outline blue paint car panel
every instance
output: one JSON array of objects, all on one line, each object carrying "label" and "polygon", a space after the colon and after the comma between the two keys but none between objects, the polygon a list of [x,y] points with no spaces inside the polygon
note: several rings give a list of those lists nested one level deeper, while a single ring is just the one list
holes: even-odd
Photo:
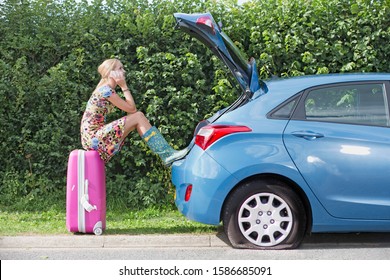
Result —
[{"label": "blue paint car panel", "polygon": [[[268,176],[278,178],[286,182],[298,193],[305,204],[311,232],[355,232],[390,231],[390,151],[390,119],[389,114],[390,102],[390,74],[386,73],[321,75],[259,81],[256,73],[246,73],[248,81],[253,85],[250,96],[244,89],[243,94],[250,97],[232,110],[222,110],[217,117],[210,117],[209,124],[216,125],[247,126],[252,131],[231,134],[218,140],[205,150],[194,144],[187,157],[172,164],[172,181],[176,188],[176,206],[189,219],[204,223],[216,225],[220,223],[223,206],[232,191],[248,179],[261,176]],[[374,83],[383,84],[386,110],[386,115],[383,123],[363,124],[339,123],[332,121],[315,121],[303,118],[305,97],[311,90],[329,86],[336,87],[355,83],[361,85]],[[273,117],[272,113],[287,101],[295,97],[296,103],[289,117]],[[190,183],[193,187],[192,194],[188,202],[184,200],[186,189]],[[256,72],[256,64],[252,59],[248,69]],[[196,16],[191,20],[196,21]]]},{"label": "blue paint car panel", "polygon": [[[247,178],[264,174],[272,174],[288,178],[303,190],[309,202],[312,214],[312,232],[335,231],[383,231],[390,230],[389,204],[390,194],[389,170],[390,166],[388,155],[390,132],[388,127],[365,126],[286,120],[273,120],[266,117],[268,110],[272,109],[265,105],[272,96],[272,90],[270,93],[250,102],[246,105],[224,115],[217,122],[221,124],[245,124],[253,130],[249,133],[233,134],[217,141],[205,151],[195,146],[187,158],[172,165],[172,179],[175,186],[179,186],[183,182],[197,182],[196,189],[203,194],[198,199],[194,196],[187,202],[183,202],[183,195],[178,195],[176,200],[179,210],[187,208],[191,209],[190,214],[183,212],[189,219],[209,224],[218,224],[224,200],[232,189]],[[317,141],[310,141],[291,135],[291,132],[299,130],[318,131],[327,136],[316,140],[332,142],[331,138],[346,138],[346,145],[338,143],[335,151],[325,145],[322,157],[327,154],[330,159],[342,162],[339,173],[329,164],[326,169],[311,173],[301,166],[301,162],[307,162],[307,158],[316,164],[316,157],[310,153],[310,147]],[[364,161],[353,159],[358,155],[348,154],[349,145],[371,149],[370,155],[364,155]],[[347,196],[345,188],[338,194],[337,190],[354,178],[358,179],[360,188],[353,194],[353,185],[349,185],[352,195]],[[357,170],[359,176],[351,175],[350,171],[353,167],[345,165],[345,161],[361,163],[363,167],[370,168],[369,172],[361,168]],[[339,185],[332,183],[327,189],[322,187],[313,188],[313,180],[318,180],[323,185],[330,181],[328,177],[339,181]],[[212,165],[208,160],[209,169],[205,167],[205,160],[199,160],[197,156],[213,158]],[[221,176],[210,177],[210,170],[222,170]],[[291,94],[287,93],[280,102],[286,101]],[[333,188],[334,193],[328,193],[329,188]],[[342,145],[347,147],[343,152]],[[373,146],[368,148],[367,143]]]},{"label": "blue paint car panel", "polygon": [[[238,183],[236,179],[218,163],[206,152],[195,145],[191,152],[186,159],[175,162],[172,171],[172,179],[173,183],[176,187],[176,204],[179,210],[189,219],[204,223],[217,225],[220,221],[220,210],[223,203],[223,199],[226,195],[226,189],[231,189]],[[189,202],[184,201],[186,189],[189,184],[193,185],[191,197]]]},{"label": "blue paint car panel", "polygon": [[[385,127],[350,125],[321,122],[291,121],[285,130],[284,139],[287,148],[294,162],[311,188],[330,215],[339,218],[364,219],[390,219],[390,156],[390,129]],[[309,131],[323,134],[321,138],[310,140],[294,136],[293,131]]]}]

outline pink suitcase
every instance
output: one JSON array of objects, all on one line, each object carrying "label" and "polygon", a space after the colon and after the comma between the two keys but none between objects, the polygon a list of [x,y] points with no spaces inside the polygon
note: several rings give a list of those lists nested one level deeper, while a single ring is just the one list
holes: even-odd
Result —
[{"label": "pink suitcase", "polygon": [[106,192],[105,169],[104,163],[96,151],[73,150],[70,154],[68,162],[67,179],[66,210],[66,224],[67,228],[70,232],[93,233],[97,235],[101,235],[106,226]]}]

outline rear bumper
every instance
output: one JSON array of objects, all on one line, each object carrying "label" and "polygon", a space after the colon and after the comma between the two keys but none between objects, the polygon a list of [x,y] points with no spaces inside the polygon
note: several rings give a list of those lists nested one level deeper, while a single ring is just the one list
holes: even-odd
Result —
[{"label": "rear bumper", "polygon": [[[174,162],[172,166],[172,181],[176,188],[176,198],[175,202],[178,209],[188,219],[207,224],[216,225],[220,223],[221,212],[224,200],[229,192],[237,182],[230,173],[226,170],[204,151],[195,145],[185,159]],[[192,184],[191,198],[187,201],[184,200],[187,187]]]}]

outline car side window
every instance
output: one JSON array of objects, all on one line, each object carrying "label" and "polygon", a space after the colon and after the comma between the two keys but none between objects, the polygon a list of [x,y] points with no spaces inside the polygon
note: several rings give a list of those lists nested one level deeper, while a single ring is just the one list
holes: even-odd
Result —
[{"label": "car side window", "polygon": [[330,122],[356,124],[363,125],[386,126],[389,124],[389,112],[384,83],[368,83],[366,84],[355,84],[341,85],[311,90],[307,95],[305,101],[305,116],[307,120],[323,121]]},{"label": "car side window", "polygon": [[297,103],[299,99],[299,95],[298,97],[294,97],[294,99],[288,101],[283,104],[272,111],[269,115],[271,118],[280,119],[288,119],[290,118]]}]

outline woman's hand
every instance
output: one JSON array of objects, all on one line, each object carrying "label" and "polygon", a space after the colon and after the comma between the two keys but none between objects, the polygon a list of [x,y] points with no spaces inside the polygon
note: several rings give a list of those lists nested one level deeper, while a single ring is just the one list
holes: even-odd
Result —
[{"label": "woman's hand", "polygon": [[122,70],[119,70],[115,71],[111,71],[110,74],[110,84],[109,82],[110,87],[114,89],[118,85],[122,90],[125,97],[124,101],[119,95],[115,94],[116,95],[111,95],[108,99],[110,102],[120,109],[129,113],[135,113],[137,110],[135,103],[130,91],[127,86],[125,78],[125,72]]},{"label": "woman's hand", "polygon": [[115,81],[116,85],[117,85],[123,89],[127,88],[126,80],[125,79],[125,75],[124,71],[111,71],[110,74],[110,78],[111,78]]}]

